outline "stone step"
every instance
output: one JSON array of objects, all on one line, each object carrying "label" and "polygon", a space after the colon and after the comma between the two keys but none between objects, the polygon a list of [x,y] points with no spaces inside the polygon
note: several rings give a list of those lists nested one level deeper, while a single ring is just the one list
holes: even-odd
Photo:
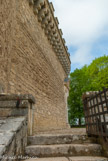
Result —
[{"label": "stone step", "polygon": [[58,145],[37,145],[27,146],[25,152],[27,155],[33,157],[31,156],[42,157],[40,158],[45,157],[54,157],[71,156],[101,156],[102,152],[102,148],[101,145],[95,144],[60,144]]},{"label": "stone step", "polygon": [[69,144],[73,143],[77,144],[86,143],[92,143],[95,141],[91,138],[87,138],[89,137],[86,135],[67,134],[63,135],[65,134],[54,134],[48,135],[50,134],[46,134],[42,135],[30,136],[28,138],[28,145],[45,145],[60,144]]},{"label": "stone step", "polygon": [[81,157],[71,157],[65,158],[67,157],[52,158],[40,158],[25,160],[28,161],[108,161],[108,159],[103,157],[91,157],[87,156],[89,157],[81,156],[83,157],[79,156]]},{"label": "stone step", "polygon": [[55,134],[53,135],[58,134],[71,134],[82,135],[86,135],[87,133],[86,132],[86,128],[71,128],[67,129],[68,128],[64,129],[60,129],[45,131],[40,131],[36,133],[37,135],[50,134]]}]

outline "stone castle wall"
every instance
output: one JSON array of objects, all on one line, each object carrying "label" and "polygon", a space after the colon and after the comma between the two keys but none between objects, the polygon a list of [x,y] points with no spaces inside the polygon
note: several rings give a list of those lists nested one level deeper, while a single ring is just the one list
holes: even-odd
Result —
[{"label": "stone castle wall", "polygon": [[23,93],[21,94],[29,93],[33,95],[36,99],[36,105],[34,109],[34,132],[55,129],[66,127],[66,117],[67,119],[64,87],[64,81],[66,74],[46,36],[45,33],[37,19],[37,16],[33,12],[33,6],[29,6],[28,0],[0,0],[0,9],[2,13],[0,17],[2,22],[0,28],[0,82],[4,87],[4,91],[8,93]]}]

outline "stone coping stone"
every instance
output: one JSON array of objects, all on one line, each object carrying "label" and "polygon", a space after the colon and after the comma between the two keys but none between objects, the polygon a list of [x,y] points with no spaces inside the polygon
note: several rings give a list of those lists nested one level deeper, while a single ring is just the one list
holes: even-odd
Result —
[{"label": "stone coping stone", "polygon": [[47,158],[43,158],[29,159],[24,161],[108,161],[108,158],[100,157],[93,157],[89,156],[85,157],[84,156],[81,156],[77,157],[61,157]]},{"label": "stone coping stone", "polygon": [[54,157],[50,158],[42,158],[30,159],[24,161],[70,161],[65,157],[58,157],[52,158]]},{"label": "stone coping stone", "polygon": [[0,145],[0,158],[2,156],[6,149],[6,146],[4,145]]},{"label": "stone coping stone", "polygon": [[0,128],[5,122],[6,124],[6,121],[1,119],[0,119]]},{"label": "stone coping stone", "polygon": [[3,145],[4,145],[8,146],[12,141],[14,137],[14,133],[8,132],[9,133],[4,132],[2,133],[0,133],[0,146]]},{"label": "stone coping stone", "polygon": [[69,157],[70,161],[108,161],[108,158],[100,157],[90,157],[92,156],[83,157],[79,156],[81,157]]},{"label": "stone coping stone", "polygon": [[6,120],[0,120],[0,124],[2,124],[6,123]]},{"label": "stone coping stone", "polygon": [[6,119],[6,123],[1,125],[0,129],[0,133],[9,132],[15,132],[19,130],[22,126],[22,124],[25,120],[26,122],[26,117],[19,117],[17,118],[8,118]]},{"label": "stone coping stone", "polygon": [[19,131],[25,122],[27,118],[28,117],[21,117],[15,118],[17,117],[13,118],[15,117],[11,117],[9,118],[5,118],[5,120],[0,120],[1,123],[3,123],[0,127],[0,156],[1,158],[4,153],[5,153],[6,149],[10,144],[14,138],[17,132],[18,131]]},{"label": "stone coping stone", "polygon": [[34,96],[33,98],[33,95],[29,94],[8,94],[2,95],[1,93],[0,97],[0,101],[4,101],[13,100],[19,100],[17,99],[23,100],[27,100],[31,103],[35,103],[34,104],[36,103]]},{"label": "stone coping stone", "polygon": [[[5,100],[7,101],[0,101],[0,108],[4,108],[2,109],[8,108],[8,109],[12,108],[16,108],[16,106],[17,100],[7,100],[9,101]],[[26,100],[22,100],[19,105],[18,109],[21,108],[28,108],[28,101]]]}]

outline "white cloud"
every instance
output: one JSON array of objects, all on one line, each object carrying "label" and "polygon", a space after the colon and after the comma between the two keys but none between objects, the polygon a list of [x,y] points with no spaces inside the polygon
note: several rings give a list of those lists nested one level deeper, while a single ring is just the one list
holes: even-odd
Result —
[{"label": "white cloud", "polygon": [[84,46],[79,47],[75,53],[76,54],[71,55],[72,64],[75,64],[79,67],[85,65],[83,64],[88,64],[89,62],[92,58],[92,56],[90,54],[90,47],[86,46],[82,45]]},{"label": "white cloud", "polygon": [[81,65],[87,63],[92,59],[92,55],[90,55],[90,53],[93,43],[94,43],[100,39],[101,39],[102,36],[106,36],[106,34],[108,38],[108,0],[52,0],[53,3],[55,8],[55,14],[58,18],[60,23],[60,28],[62,28],[64,35],[65,38],[68,46],[73,46],[77,48],[77,50],[75,53],[71,53],[71,59],[72,63],[78,63]]}]

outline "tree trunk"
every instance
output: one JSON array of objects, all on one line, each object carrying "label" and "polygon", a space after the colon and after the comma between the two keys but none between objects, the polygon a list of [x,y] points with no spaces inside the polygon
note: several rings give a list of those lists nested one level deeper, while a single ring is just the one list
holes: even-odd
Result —
[{"label": "tree trunk", "polygon": [[81,118],[79,118],[79,126],[81,126]]}]

